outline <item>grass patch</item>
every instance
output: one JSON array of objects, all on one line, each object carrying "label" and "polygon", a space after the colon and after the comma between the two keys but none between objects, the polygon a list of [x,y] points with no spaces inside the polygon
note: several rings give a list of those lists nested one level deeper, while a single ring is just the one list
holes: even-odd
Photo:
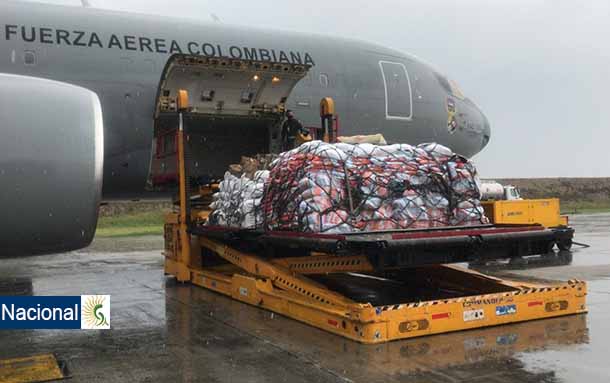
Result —
[{"label": "grass patch", "polygon": [[610,202],[606,201],[595,202],[589,201],[561,201],[561,208],[562,214],[578,214],[597,213],[601,213],[610,212]]},{"label": "grass patch", "polygon": [[150,235],[163,235],[163,229],[165,211],[147,211],[149,212],[122,214],[103,217],[99,217],[96,236],[101,237],[120,237]]}]

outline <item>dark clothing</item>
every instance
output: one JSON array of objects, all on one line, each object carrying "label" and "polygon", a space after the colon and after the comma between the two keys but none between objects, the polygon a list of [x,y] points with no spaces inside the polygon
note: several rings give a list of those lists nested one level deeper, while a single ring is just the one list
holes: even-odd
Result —
[{"label": "dark clothing", "polygon": [[295,137],[286,137],[282,142],[282,151],[288,151],[294,148],[296,139]]},{"label": "dark clothing", "polygon": [[302,125],[300,121],[294,118],[287,118],[282,126],[281,138],[283,150],[289,150],[294,148],[296,138],[299,133],[303,133],[305,130]]},{"label": "dark clothing", "polygon": [[296,137],[298,133],[302,131],[303,130],[303,126],[300,121],[294,118],[288,118],[284,123],[282,129],[282,137]]}]

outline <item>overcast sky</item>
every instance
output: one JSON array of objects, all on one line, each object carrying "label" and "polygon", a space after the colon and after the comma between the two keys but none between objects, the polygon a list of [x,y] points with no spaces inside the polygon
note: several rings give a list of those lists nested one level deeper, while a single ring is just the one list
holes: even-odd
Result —
[{"label": "overcast sky", "polygon": [[[411,53],[431,63],[458,83],[466,94],[481,106],[491,122],[492,138],[486,149],[474,158],[483,177],[610,176],[610,118],[607,105],[610,101],[610,1],[524,0],[514,1],[464,0],[458,1],[434,0],[334,0],[280,1],[184,0],[88,0],[93,7],[204,19],[209,21],[217,17],[222,23],[316,32],[364,39]],[[43,2],[78,5],[80,0],[47,0]]]}]

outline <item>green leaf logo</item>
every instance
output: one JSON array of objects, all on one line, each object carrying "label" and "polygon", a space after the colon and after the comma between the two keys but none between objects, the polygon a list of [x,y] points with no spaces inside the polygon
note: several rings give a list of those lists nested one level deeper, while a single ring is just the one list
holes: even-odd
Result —
[{"label": "green leaf logo", "polygon": [[101,296],[92,296],[88,298],[83,307],[83,318],[89,327],[93,327],[108,326],[108,322],[101,310],[104,306],[105,302],[105,298]]}]

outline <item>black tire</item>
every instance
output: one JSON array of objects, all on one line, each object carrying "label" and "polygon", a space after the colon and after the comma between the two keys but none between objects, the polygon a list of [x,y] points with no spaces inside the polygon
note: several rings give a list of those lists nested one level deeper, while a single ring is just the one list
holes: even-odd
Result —
[{"label": "black tire", "polygon": [[557,242],[557,246],[559,250],[564,251],[568,251],[571,249],[572,245],[572,240],[570,239],[562,239]]}]

